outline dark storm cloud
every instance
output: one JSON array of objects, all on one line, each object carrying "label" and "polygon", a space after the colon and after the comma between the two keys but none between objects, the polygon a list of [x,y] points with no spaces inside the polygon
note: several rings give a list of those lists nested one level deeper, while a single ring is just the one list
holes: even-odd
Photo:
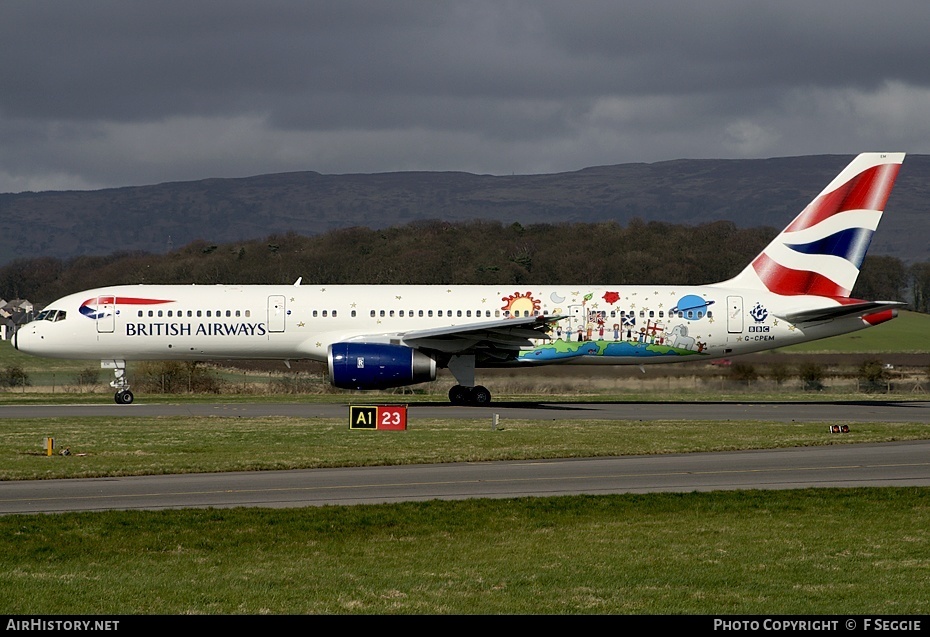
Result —
[{"label": "dark storm cloud", "polygon": [[930,134],[924,120],[930,101],[925,25],[930,24],[930,5],[922,1],[881,3],[852,0],[760,2],[735,1],[621,3],[611,2],[274,2],[42,2],[13,0],[0,6],[0,191],[98,187],[300,170],[366,172],[417,169],[498,173],[573,170],[591,165],[695,157],[756,157],[885,149],[927,152]]}]

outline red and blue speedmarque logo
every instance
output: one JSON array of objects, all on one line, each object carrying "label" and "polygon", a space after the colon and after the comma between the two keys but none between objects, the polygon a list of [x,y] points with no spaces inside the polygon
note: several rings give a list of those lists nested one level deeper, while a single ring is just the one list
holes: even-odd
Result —
[{"label": "red and blue speedmarque logo", "polygon": [[163,300],[128,297],[99,296],[88,299],[81,304],[79,311],[82,315],[95,320],[110,316],[115,307],[126,305],[155,305],[174,302],[171,300]]}]

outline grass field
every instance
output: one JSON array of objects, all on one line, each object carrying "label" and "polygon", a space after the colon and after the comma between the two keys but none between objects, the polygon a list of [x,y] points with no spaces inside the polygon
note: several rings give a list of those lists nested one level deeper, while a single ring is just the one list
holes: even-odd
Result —
[{"label": "grass field", "polygon": [[[280,417],[246,418],[232,417],[154,417],[11,419],[0,421],[0,480],[95,477],[177,473],[293,469],[350,466],[400,465],[446,462],[467,462],[682,453],[912,440],[930,438],[930,428],[924,423],[857,423],[843,436],[830,435],[824,423],[702,421],[500,420],[497,429],[490,428],[489,419],[415,419],[404,432],[369,432],[350,430],[345,419],[313,419]],[[44,438],[54,437],[57,449],[69,448],[71,456],[45,455]]]},{"label": "grass field", "polygon": [[[930,614],[930,488],[876,488],[531,498],[274,510],[250,509],[0,516],[0,612],[13,615],[370,614],[863,615]],[[122,418],[115,419],[77,418],[0,421],[0,480],[377,464],[661,453],[930,438],[927,424],[866,423],[841,438],[829,437],[818,424],[756,422],[506,422],[495,432],[483,421],[420,421],[407,432],[350,432],[342,421],[271,418]],[[18,362],[37,375],[75,375],[85,362],[38,362],[0,343],[0,368]],[[888,340],[878,346],[857,341],[855,351],[870,347],[904,347],[927,326],[926,317],[917,316],[912,336],[880,335],[885,326],[909,325],[901,319],[864,332]],[[31,392],[0,394],[8,402],[101,400],[101,394]],[[44,456],[41,439],[50,435],[73,452],[71,456]],[[245,396],[245,400],[334,400],[334,396]],[[160,400],[217,400],[216,396],[168,396]]]},{"label": "grass field", "polygon": [[927,489],[867,489],[560,497],[272,510],[250,509],[78,514],[0,517],[0,607],[5,614],[362,614],[475,614],[924,615],[930,610],[930,498]]}]

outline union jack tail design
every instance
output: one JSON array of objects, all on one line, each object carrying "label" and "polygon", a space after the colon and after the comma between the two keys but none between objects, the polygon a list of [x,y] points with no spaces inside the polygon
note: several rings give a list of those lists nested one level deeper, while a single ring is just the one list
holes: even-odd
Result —
[{"label": "union jack tail design", "polygon": [[765,289],[780,295],[813,295],[848,299],[855,284],[862,262],[881,217],[904,157],[905,153],[866,153],[858,156],[783,230],[743,272],[727,283],[731,286],[752,289]]}]

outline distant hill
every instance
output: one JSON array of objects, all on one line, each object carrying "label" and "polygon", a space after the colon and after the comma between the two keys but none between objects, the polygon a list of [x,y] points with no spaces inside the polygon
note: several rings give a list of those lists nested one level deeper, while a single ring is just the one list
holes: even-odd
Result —
[{"label": "distant hill", "polygon": [[[742,228],[764,226],[780,229],[847,164],[851,156],[822,155],[761,160],[686,160],[595,167],[573,172],[541,175],[497,176],[450,172],[409,172],[370,174],[325,175],[314,172],[297,172],[231,179],[215,179],[103,190],[0,194],[0,265],[20,257],[97,255],[137,251],[161,253],[199,239],[214,243],[241,241],[291,231],[307,236],[358,225],[378,229],[431,218],[452,221],[483,219],[520,224],[613,221],[626,225],[632,218],[691,225],[729,219]],[[875,236],[870,254],[893,256],[907,262],[930,260],[930,246],[925,238],[930,227],[930,216],[925,209],[930,196],[930,155],[912,155],[907,157],[888,205],[889,212]]]}]

